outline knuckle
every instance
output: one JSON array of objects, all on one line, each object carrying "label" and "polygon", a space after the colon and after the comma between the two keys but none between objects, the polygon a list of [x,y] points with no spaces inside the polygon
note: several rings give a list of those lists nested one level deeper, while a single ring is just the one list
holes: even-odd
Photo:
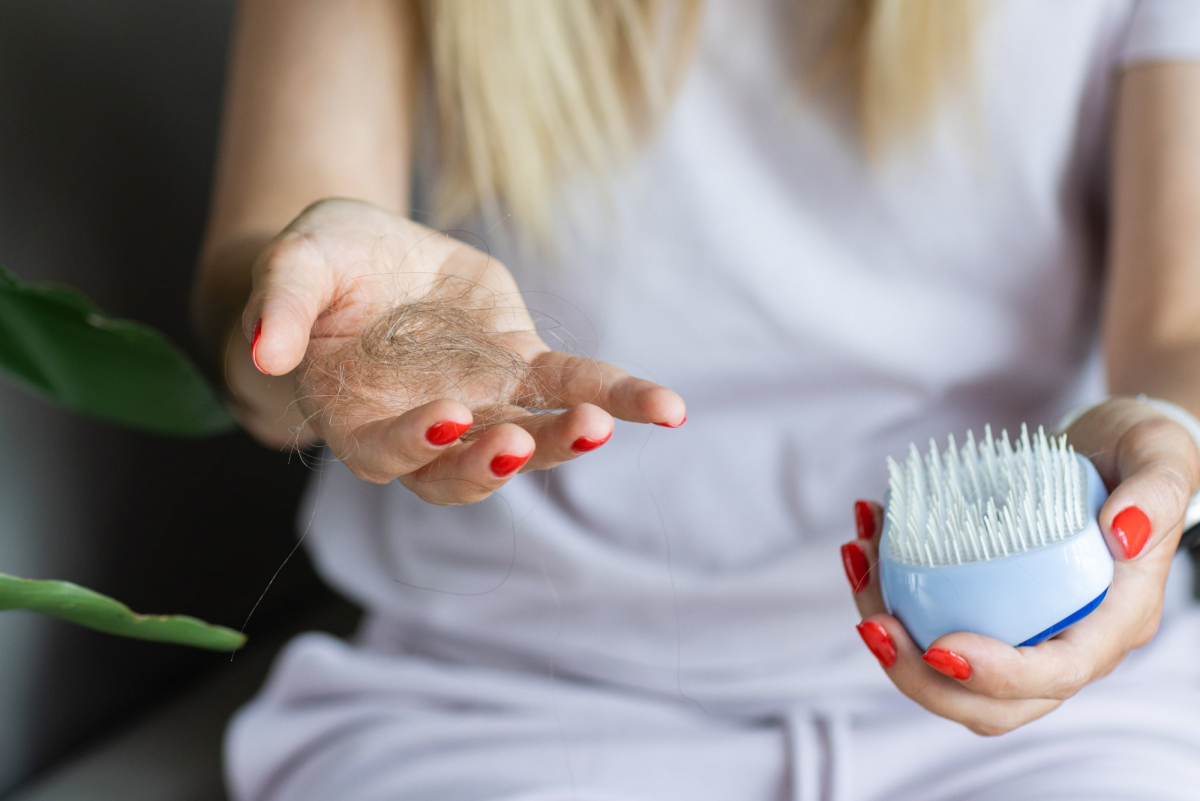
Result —
[{"label": "knuckle", "polygon": [[493,493],[495,487],[482,485],[478,480],[465,478],[449,466],[435,467],[436,464],[412,473],[414,486],[421,487],[427,491],[422,497],[429,502],[439,506],[456,506],[476,503],[485,499]]},{"label": "knuckle", "polygon": [[303,236],[295,232],[285,232],[274,240],[263,254],[260,260],[260,266],[262,277],[268,279],[286,270],[298,260],[304,256],[308,246]]},{"label": "knuckle", "polygon": [[967,728],[975,734],[984,737],[995,737],[1003,735],[1013,730],[1015,726],[987,721],[974,721],[964,724]]},{"label": "knuckle", "polygon": [[427,446],[423,438],[416,440],[411,432],[405,431],[391,432],[381,447],[381,456],[388,461],[390,470],[397,476],[412,472],[432,462],[439,454],[435,453],[431,454],[432,446]]},{"label": "knuckle", "polygon": [[1200,455],[1189,433],[1174,420],[1160,415],[1134,423],[1121,437],[1117,447],[1124,452],[1135,452],[1150,449],[1161,452],[1164,445],[1174,442],[1180,443],[1183,447],[1173,448],[1171,452],[1179,456],[1178,462],[1160,463],[1155,470],[1167,480],[1169,490],[1185,500],[1190,497],[1192,484],[1200,482]]},{"label": "knuckle", "polygon": [[343,198],[329,196],[331,197],[324,197],[314,201],[304,208],[298,217],[303,217],[317,213],[324,209],[331,207],[336,207],[346,202]]},{"label": "knuckle", "polygon": [[386,484],[395,478],[394,476],[387,476],[374,469],[355,464],[347,464],[352,473],[359,479],[370,483],[379,485]]},{"label": "knuckle", "polygon": [[1161,499],[1165,508],[1182,510],[1186,507],[1192,494],[1190,483],[1180,470],[1173,466],[1166,464],[1161,464],[1155,468],[1155,474],[1160,480],[1160,487]]},{"label": "knuckle", "polygon": [[1095,671],[1090,665],[1086,665],[1076,662],[1072,662],[1055,688],[1049,693],[1049,697],[1054,700],[1061,701],[1067,700],[1075,695],[1092,680]]},{"label": "knuckle", "polygon": [[468,490],[461,490],[456,493],[442,505],[450,506],[472,504],[485,500],[493,494],[493,490],[478,488],[472,488]]},{"label": "knuckle", "polygon": [[399,483],[411,491],[421,500],[432,505],[442,507],[459,506],[462,502],[452,494],[446,492],[439,482],[427,479],[421,481],[411,474],[398,477]]},{"label": "knuckle", "polygon": [[1125,655],[1121,654],[1111,660],[1103,666],[1098,668],[1092,680],[1099,680],[1104,678],[1110,674],[1123,660]]},{"label": "knuckle", "polygon": [[922,707],[932,710],[934,697],[938,689],[937,683],[931,677],[919,679],[915,681],[898,681],[893,676],[893,682],[903,694]]},{"label": "knuckle", "polygon": [[441,505],[436,497],[430,492],[430,488],[422,482],[417,481],[410,475],[399,476],[397,481],[403,486],[423,501],[436,505]]},{"label": "knuckle", "polygon": [[1121,439],[1121,444],[1127,447],[1139,448],[1154,444],[1163,438],[1173,436],[1179,429],[1178,424],[1164,416],[1157,414],[1133,423],[1125,432]]},{"label": "knuckle", "polygon": [[1138,648],[1142,647],[1150,642],[1157,633],[1161,623],[1162,609],[1162,604],[1160,600],[1149,613],[1146,618],[1139,627],[1133,639],[1133,647]]},{"label": "knuckle", "polygon": [[982,685],[982,681],[977,683],[981,686],[972,685],[972,688],[991,696],[1004,699],[1023,697],[1024,693],[1013,675],[1006,672],[999,676],[991,688]]},{"label": "knuckle", "polygon": [[1068,700],[1078,693],[1089,682],[1073,677],[1056,686],[1048,695],[1050,699],[1062,702]]},{"label": "knuckle", "polygon": [[995,737],[1007,734],[1019,728],[1038,716],[1038,714],[1029,714],[1026,709],[1013,705],[1009,705],[996,709],[991,710],[987,717],[977,717],[963,724],[974,733],[984,737]]}]

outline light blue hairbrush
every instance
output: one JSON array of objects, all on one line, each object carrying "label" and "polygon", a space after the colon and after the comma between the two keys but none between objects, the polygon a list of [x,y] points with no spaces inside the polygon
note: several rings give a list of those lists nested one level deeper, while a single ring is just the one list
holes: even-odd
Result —
[{"label": "light blue hairbrush", "polygon": [[977,632],[1015,646],[1037,644],[1084,618],[1100,605],[1113,579],[1113,561],[1096,519],[1108,493],[1093,465],[1067,445],[1065,436],[1051,439],[1040,428],[1032,439],[1023,425],[1019,441],[1013,447],[1005,431],[997,441],[986,427],[981,443],[969,431],[964,447],[957,448],[953,436],[942,453],[933,441],[924,458],[913,444],[904,466],[889,458],[889,488],[879,554],[880,579],[885,604],[923,650],[942,635],[957,631]]}]

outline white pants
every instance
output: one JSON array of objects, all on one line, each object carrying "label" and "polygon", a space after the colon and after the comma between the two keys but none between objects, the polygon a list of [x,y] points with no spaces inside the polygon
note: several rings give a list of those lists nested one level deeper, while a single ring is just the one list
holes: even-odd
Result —
[{"label": "white pants", "polygon": [[922,710],[895,692],[863,704],[850,699],[780,708],[777,714],[704,711],[683,698],[641,694],[565,679],[371,652],[323,635],[302,635],[286,649],[262,694],[235,718],[226,744],[231,792],[238,801],[767,801],[802,799],[847,801],[1100,799],[1195,801],[1200,798],[1200,608],[1174,614],[1150,646],[1135,653],[1111,676],[1089,687],[1047,717],[999,738],[982,738]]}]

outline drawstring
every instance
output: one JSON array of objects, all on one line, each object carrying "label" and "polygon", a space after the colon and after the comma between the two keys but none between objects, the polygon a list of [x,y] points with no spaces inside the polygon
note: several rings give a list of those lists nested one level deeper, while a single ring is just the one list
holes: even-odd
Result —
[{"label": "drawstring", "polygon": [[850,801],[852,797],[851,776],[849,768],[850,722],[847,714],[841,710],[803,707],[785,713],[783,720],[788,744],[790,767],[790,801]]},{"label": "drawstring", "polygon": [[817,801],[820,797],[820,755],[819,742],[820,736],[815,715],[810,709],[801,709],[785,713],[784,723],[789,744],[790,777],[791,785],[790,801]]},{"label": "drawstring", "polygon": [[851,725],[849,716],[845,711],[836,710],[825,713],[824,719],[826,736],[829,785],[826,797],[828,801],[850,801],[853,797],[851,762]]}]

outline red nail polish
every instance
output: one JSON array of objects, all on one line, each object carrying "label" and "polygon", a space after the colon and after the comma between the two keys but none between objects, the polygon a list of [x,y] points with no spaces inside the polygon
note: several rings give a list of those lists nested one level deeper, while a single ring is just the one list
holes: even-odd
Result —
[{"label": "red nail polish", "polygon": [[1127,559],[1133,559],[1141,552],[1151,533],[1151,524],[1146,514],[1136,506],[1130,506],[1118,513],[1112,521],[1112,529],[1114,535],[1122,545]]},{"label": "red nail polish", "polygon": [[252,337],[251,349],[252,361],[255,367],[262,373],[267,375],[267,371],[261,367],[257,359],[256,349],[261,336],[262,321],[261,317],[256,323]]},{"label": "red nail polish", "polygon": [[498,477],[506,477],[514,473],[522,467],[531,457],[532,453],[521,456],[509,454],[502,454],[494,457],[490,464],[491,471]]},{"label": "red nail polish", "polygon": [[471,427],[471,423],[463,423],[451,421],[442,421],[431,426],[426,432],[426,438],[429,443],[435,446],[443,446],[451,443],[456,440]]},{"label": "red nail polish", "polygon": [[961,656],[949,650],[941,648],[930,648],[921,658],[932,667],[945,675],[958,680],[965,680],[971,677],[973,671],[969,663]]},{"label": "red nail polish", "polygon": [[869,571],[869,566],[865,555],[857,543],[853,542],[841,546],[841,555],[847,577],[855,594],[864,589],[868,585]]},{"label": "red nail polish", "polygon": [[687,418],[686,414],[680,422],[676,424],[664,423],[656,423],[656,425],[669,428],[679,428],[687,422]]},{"label": "red nail polish", "polygon": [[887,631],[880,623],[873,621],[867,621],[855,626],[861,637],[868,648],[884,668],[890,668],[896,663],[897,653],[894,642]]},{"label": "red nail polish", "polygon": [[605,444],[613,436],[611,432],[600,440],[594,440],[582,437],[576,440],[571,446],[571,450],[576,453],[585,453],[596,449]]},{"label": "red nail polish", "polygon": [[875,517],[873,509],[867,501],[859,500],[854,503],[854,509],[858,539],[871,540],[875,534]]}]

